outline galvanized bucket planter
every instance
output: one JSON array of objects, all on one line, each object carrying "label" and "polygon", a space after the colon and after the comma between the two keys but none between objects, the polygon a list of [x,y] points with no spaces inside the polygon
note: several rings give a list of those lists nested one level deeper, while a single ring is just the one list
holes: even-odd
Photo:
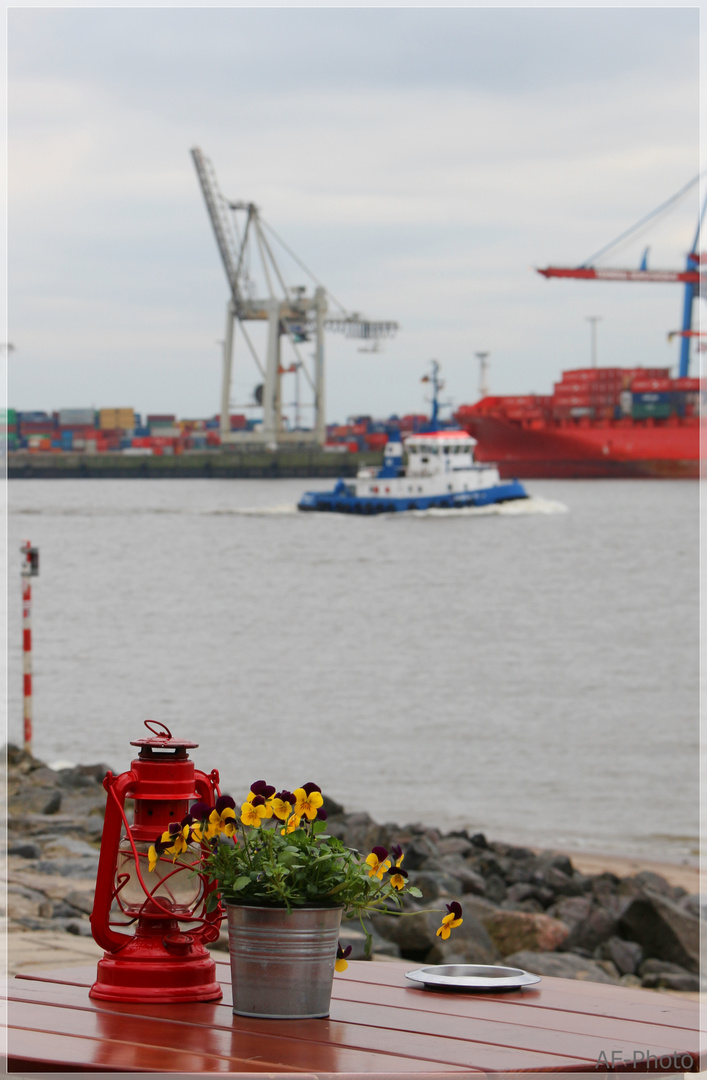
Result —
[{"label": "galvanized bucket planter", "polygon": [[342,911],[341,907],[313,907],[293,908],[289,915],[285,909],[233,904],[227,904],[230,956],[233,990],[233,1012],[239,1015],[268,1018],[322,1018],[329,1015],[331,994]]}]

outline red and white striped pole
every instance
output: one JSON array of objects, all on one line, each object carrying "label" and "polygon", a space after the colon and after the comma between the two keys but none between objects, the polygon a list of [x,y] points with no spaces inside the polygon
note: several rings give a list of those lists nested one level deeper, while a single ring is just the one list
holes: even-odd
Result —
[{"label": "red and white striped pole", "polygon": [[32,742],[32,677],[31,654],[32,649],[31,634],[31,577],[38,575],[38,550],[32,547],[28,540],[21,548],[22,558],[21,568],[22,580],[23,622],[23,694],[24,700],[23,713],[24,749],[31,754]]}]

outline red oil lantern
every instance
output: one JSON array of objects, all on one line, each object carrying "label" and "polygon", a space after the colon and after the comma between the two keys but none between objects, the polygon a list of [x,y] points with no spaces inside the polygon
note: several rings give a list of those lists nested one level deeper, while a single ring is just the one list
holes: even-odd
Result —
[{"label": "red oil lantern", "polygon": [[[144,723],[154,736],[130,742],[141,748],[129,771],[115,777],[109,770],[103,783],[108,792],[91,923],[93,937],[106,952],[98,964],[97,980],[89,991],[92,998],[131,1002],[168,1002],[217,1000],[222,996],[214,962],[204,945],[219,938],[220,906],[207,914],[207,899],[214,886],[193,869],[194,854],[173,859],[165,855],[150,871],[148,849],[173,823],[180,823],[189,811],[190,802],[197,800],[213,805],[219,794],[219,774],[215,769],[208,775],[197,770],[186,752],[199,744],[175,738],[164,724],[148,720]],[[126,799],[134,800],[133,823],[129,823],[125,808]],[[121,933],[116,927],[133,927],[135,932]]]}]

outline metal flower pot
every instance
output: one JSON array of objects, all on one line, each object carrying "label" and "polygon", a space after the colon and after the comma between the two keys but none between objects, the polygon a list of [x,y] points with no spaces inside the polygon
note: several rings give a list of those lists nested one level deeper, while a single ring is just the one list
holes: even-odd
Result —
[{"label": "metal flower pot", "polygon": [[289,915],[285,909],[252,906],[228,903],[227,907],[230,957],[233,989],[233,1012],[239,1015],[269,1018],[321,1018],[329,1015],[330,1003],[342,908],[314,907],[293,908]]}]

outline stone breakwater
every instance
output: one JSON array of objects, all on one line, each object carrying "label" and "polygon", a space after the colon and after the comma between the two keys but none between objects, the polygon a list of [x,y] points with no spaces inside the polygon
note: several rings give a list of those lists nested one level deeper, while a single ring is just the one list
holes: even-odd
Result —
[{"label": "stone breakwater", "polygon": [[[366,813],[348,813],[332,800],[325,798],[330,833],[365,854],[375,846],[402,845],[410,882],[422,890],[424,901],[405,900],[405,917],[378,915],[373,918],[374,953],[421,965],[443,963],[508,964],[542,975],[691,992],[699,989],[699,936],[704,911],[699,898],[648,869],[623,877],[613,873],[581,874],[566,854],[551,850],[538,852],[461,830],[448,833],[420,825],[376,824]],[[7,747],[8,823],[8,920],[10,932],[61,930],[78,936],[91,936],[89,923],[105,805],[102,781],[108,767],[102,764],[54,770],[14,746]],[[463,904],[464,922],[445,942],[436,936],[440,910],[454,899]],[[353,958],[362,956],[363,936],[354,922],[342,926],[342,937],[354,944]],[[216,947],[228,948],[224,931]]]}]

